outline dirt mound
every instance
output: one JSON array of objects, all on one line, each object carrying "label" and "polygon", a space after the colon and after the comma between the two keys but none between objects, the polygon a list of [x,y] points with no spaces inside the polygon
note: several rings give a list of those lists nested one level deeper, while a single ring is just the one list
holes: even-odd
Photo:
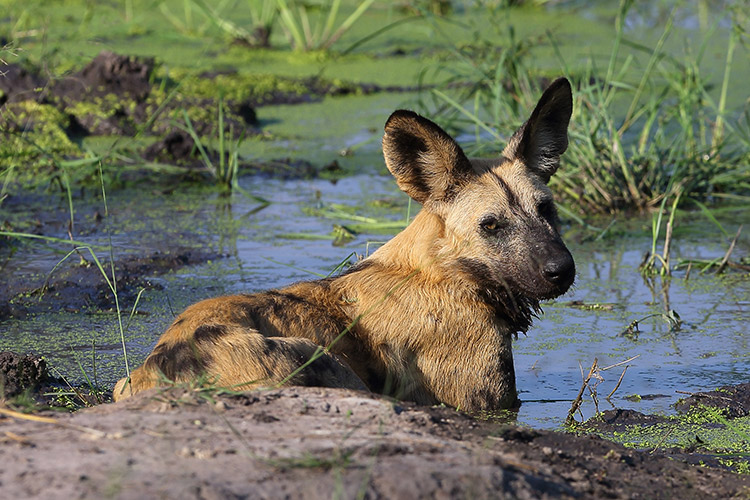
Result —
[{"label": "dirt mound", "polygon": [[716,408],[720,408],[724,410],[724,416],[728,418],[738,418],[750,415],[750,383],[746,383],[733,386],[724,386],[714,391],[696,393],[687,398],[678,401],[675,405],[675,409],[681,412],[686,413],[701,406]]},{"label": "dirt mound", "polygon": [[[7,497],[82,498],[332,498],[437,498],[727,498],[750,493],[750,478],[722,471],[699,468],[665,458],[631,450],[598,438],[509,427],[476,420],[446,408],[419,407],[349,390],[292,387],[273,391],[259,391],[232,396],[177,388],[149,391],[117,404],[108,404],[39,422],[0,413],[0,483]],[[44,482],[32,471],[44,470]]]},{"label": "dirt mound", "polygon": [[165,137],[153,143],[144,150],[143,154],[143,158],[151,162],[155,162],[183,166],[190,168],[200,168],[204,166],[203,161],[193,139],[189,133],[180,130],[176,130],[168,133]]},{"label": "dirt mound", "polygon": [[14,397],[26,390],[33,390],[41,384],[49,379],[46,362],[42,357],[31,355],[22,355],[12,352],[7,351],[5,352],[0,352],[0,399]]},{"label": "dirt mound", "polygon": [[630,426],[648,426],[667,422],[668,418],[658,415],[649,415],[633,410],[621,409],[603,411],[595,417],[588,420],[580,427],[588,431],[601,431],[616,432],[621,431]]},{"label": "dirt mound", "polygon": [[154,58],[138,58],[116,54],[109,51],[101,51],[89,64],[79,71],[63,79],[54,86],[54,94],[60,98],[78,100],[82,94],[101,97],[111,94],[140,100],[145,99],[151,90],[151,74],[155,66]]},{"label": "dirt mound", "polygon": [[0,77],[0,107],[7,102],[18,102],[28,100],[37,100],[40,96],[39,89],[43,88],[45,80],[34,70],[25,67],[19,64],[10,64],[1,66],[0,71],[3,77]]}]

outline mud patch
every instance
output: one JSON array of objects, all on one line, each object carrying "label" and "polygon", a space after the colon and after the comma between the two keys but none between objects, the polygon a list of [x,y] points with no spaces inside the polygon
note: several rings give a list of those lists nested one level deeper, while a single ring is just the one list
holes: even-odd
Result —
[{"label": "mud patch", "polygon": [[[99,268],[91,262],[72,263],[57,270],[49,276],[29,281],[28,276],[20,277],[8,276],[0,290],[0,320],[11,317],[22,318],[29,314],[42,312],[63,310],[70,312],[113,310],[115,306],[114,297],[109,285]],[[122,308],[124,303],[132,305],[141,289],[160,289],[161,285],[152,283],[148,278],[187,266],[197,264],[222,257],[217,253],[200,251],[192,249],[172,249],[163,251],[157,251],[145,256],[130,255],[117,258],[115,265],[118,299]],[[102,265],[106,272],[110,270],[109,262],[103,260]]]},{"label": "mud patch", "polygon": [[717,408],[722,410],[725,417],[730,419],[750,416],[750,383],[731,386],[724,386],[714,391],[696,393],[686,398],[679,401],[675,404],[675,409],[683,413],[703,407]]},{"label": "mud patch", "polygon": [[588,430],[593,430],[613,432],[622,432],[626,427],[635,425],[642,426],[646,426],[664,423],[668,421],[667,417],[655,415],[647,415],[634,410],[618,409],[614,410],[608,410],[604,411],[596,417],[586,421],[583,427]]},{"label": "mud patch", "polygon": [[[0,415],[0,479],[4,494],[14,497],[69,498],[73,497],[166,498],[329,498],[333,497],[398,498],[694,498],[743,496],[750,490],[750,478],[718,470],[698,468],[663,457],[631,450],[595,437],[499,426],[475,420],[453,410],[396,403],[357,391],[292,387],[279,390],[254,392],[233,396],[177,388],[146,392],[117,404],[106,404],[70,415],[53,415],[57,423],[44,423]],[[33,470],[45,470],[45,481],[40,482]]]},{"label": "mud patch", "polygon": [[28,355],[20,355],[15,352],[0,352],[0,399],[5,398],[10,398],[19,395],[25,391],[32,391],[48,380],[49,378],[46,361],[40,356]]},{"label": "mud patch", "polygon": [[[153,143],[145,149],[142,155],[147,161],[172,165],[182,167],[187,170],[186,174],[198,175],[202,172],[206,178],[210,175],[206,165],[206,161],[191,135],[184,131],[179,130],[170,132],[163,138]],[[251,175],[284,180],[313,178],[322,173],[333,175],[339,174],[343,171],[335,160],[325,166],[319,167],[308,161],[300,159],[284,158],[266,161],[244,161],[239,158],[238,172],[242,175]],[[204,144],[203,150],[211,164],[220,164],[220,153]],[[230,164],[229,154],[225,153],[225,163]]]},{"label": "mud patch", "polygon": [[45,81],[34,68],[29,68],[20,64],[3,65],[2,72],[2,78],[0,78],[0,105],[10,102],[18,102],[31,99],[36,100],[38,96],[38,89],[43,89]]},{"label": "mud patch", "polygon": [[706,393],[697,393],[675,405],[680,413],[672,416],[648,415],[632,410],[607,410],[575,428],[579,432],[601,436],[624,444],[629,447],[647,451],[652,454],[669,456],[688,463],[726,468],[746,474],[750,473],[750,419],[746,407],[750,384],[741,384],[736,386],[728,386]]}]

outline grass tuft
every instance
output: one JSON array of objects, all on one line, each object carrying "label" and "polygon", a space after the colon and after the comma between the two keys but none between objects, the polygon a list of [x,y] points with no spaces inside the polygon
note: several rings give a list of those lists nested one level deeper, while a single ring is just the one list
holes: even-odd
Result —
[{"label": "grass tuft", "polygon": [[[541,45],[552,47],[565,74],[574,84],[574,112],[571,123],[569,149],[562,159],[562,168],[552,181],[561,201],[572,212],[587,214],[663,210],[665,199],[669,205],[690,201],[713,202],[729,198],[750,199],[750,110],[727,110],[727,97],[736,46],[745,41],[739,12],[729,11],[734,25],[728,38],[725,63],[717,100],[713,94],[714,82],[700,70],[708,37],[695,54],[688,52],[682,59],[671,56],[664,47],[674,32],[674,10],[653,49],[625,37],[624,23],[632,2],[622,0],[615,23],[615,36],[606,66],[602,68],[593,54],[581,65],[584,69],[573,72],[567,64],[562,49],[554,36],[518,38],[511,24],[504,28],[506,43],[500,48],[479,39],[467,46],[454,49],[450,60],[439,65],[430,76],[440,81],[440,86],[422,99],[422,106],[443,114],[456,130],[473,130],[472,153],[497,152],[497,144],[507,140],[499,131],[514,131],[549,81],[548,70],[535,65],[535,48]],[[493,23],[503,26],[500,18]]]}]

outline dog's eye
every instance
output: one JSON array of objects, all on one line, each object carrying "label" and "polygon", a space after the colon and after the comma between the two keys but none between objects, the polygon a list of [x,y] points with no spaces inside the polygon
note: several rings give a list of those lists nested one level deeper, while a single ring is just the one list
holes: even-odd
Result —
[{"label": "dog's eye", "polygon": [[501,230],[503,225],[501,221],[496,218],[492,216],[488,216],[480,221],[480,227],[484,232],[492,234],[496,234]]}]

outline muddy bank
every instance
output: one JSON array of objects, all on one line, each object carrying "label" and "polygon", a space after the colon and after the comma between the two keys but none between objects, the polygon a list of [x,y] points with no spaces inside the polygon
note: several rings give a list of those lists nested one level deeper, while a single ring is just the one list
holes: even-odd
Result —
[{"label": "muddy bank", "polygon": [[[202,171],[204,180],[210,180],[210,175],[206,163],[207,159],[213,165],[219,164],[221,160],[221,153],[203,144],[205,158],[199,150],[193,137],[187,132],[180,130],[168,132],[163,138],[155,141],[142,152],[143,159],[150,162],[166,164],[185,168],[187,172],[182,172],[179,176],[181,180],[187,180],[191,177],[200,176]],[[279,158],[274,160],[262,161],[239,161],[239,168],[244,175],[285,180],[314,178],[321,174],[334,176],[342,174],[343,171],[336,160],[320,167],[305,159]],[[231,160],[230,152],[224,152],[224,160],[228,165]]]},{"label": "muddy bank", "polygon": [[669,415],[648,415],[637,411],[622,409],[606,410],[576,428],[580,432],[593,434],[624,443],[632,447],[671,457],[690,464],[728,468],[746,473],[750,470],[750,445],[748,419],[750,415],[750,383],[724,386],[714,391],[694,393],[674,404],[677,414]]},{"label": "muddy bank", "polygon": [[701,407],[707,407],[721,409],[728,419],[750,416],[750,383],[746,383],[733,386],[723,386],[714,391],[694,393],[675,404],[675,409],[682,413],[686,413]]},{"label": "muddy bank", "polygon": [[[0,481],[4,494],[13,497],[78,498],[108,497],[125,498],[329,498],[333,497],[396,498],[496,498],[504,496],[515,498],[745,498],[750,492],[750,477],[688,465],[668,458],[627,449],[601,439],[480,422],[452,410],[414,406],[348,390],[293,388],[228,396],[177,388],[158,392],[153,390],[117,404],[102,405],[72,414],[49,414],[55,421],[36,421],[0,414]],[[31,470],[44,470],[44,482]]]}]

